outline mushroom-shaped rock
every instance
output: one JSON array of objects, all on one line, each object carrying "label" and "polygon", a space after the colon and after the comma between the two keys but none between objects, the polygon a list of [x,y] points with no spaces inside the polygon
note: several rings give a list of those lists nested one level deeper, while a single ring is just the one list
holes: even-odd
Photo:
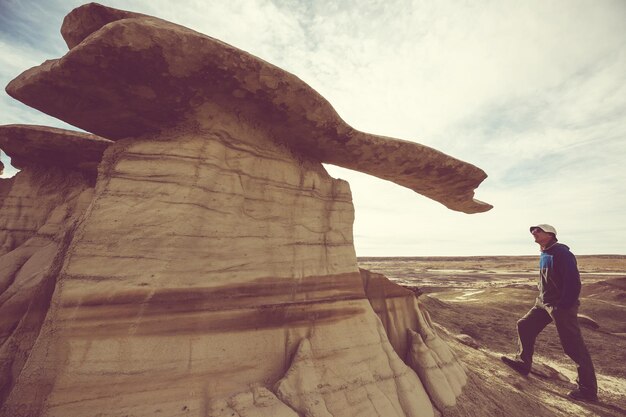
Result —
[{"label": "mushroom-shaped rock", "polygon": [[97,166],[102,158],[104,150],[113,142],[93,135],[56,128],[32,125],[0,125],[0,147],[11,159],[12,165],[22,170],[7,183],[7,187],[0,185],[0,208],[2,212],[0,219],[0,256],[19,246],[34,235],[47,222],[54,211],[60,206],[71,206],[70,202],[86,188],[93,187],[97,171]]},{"label": "mushroom-shaped rock", "polygon": [[5,410],[2,405],[12,390],[29,356],[47,314],[59,270],[76,223],[91,201],[97,162],[101,159],[103,151],[110,141],[83,134],[38,126],[0,126],[0,146],[21,170],[11,179],[0,179],[0,416],[20,415],[13,410]]},{"label": "mushroom-shaped rock", "polygon": [[[87,130],[112,139],[99,164],[95,186],[79,171],[27,163],[11,186],[12,208],[49,206],[44,221],[23,244],[11,244],[0,261],[7,289],[0,295],[11,299],[36,276],[42,298],[29,297],[0,311],[0,330],[13,331],[16,322],[25,325],[11,334],[19,349],[0,350],[0,416],[33,415],[85,416],[98,412],[108,415],[230,415],[372,415],[424,417],[435,414],[422,382],[397,354],[408,350],[406,328],[418,331],[456,397],[465,376],[411,292],[381,281],[361,279],[353,243],[354,210],[347,182],[329,177],[321,160],[366,169],[369,162],[376,162],[375,175],[414,184],[413,188],[458,209],[477,211],[471,191],[485,175],[478,169],[419,145],[367,135],[345,125],[326,101],[293,75],[218,41],[165,21],[91,4],[77,9],[66,18],[63,33],[72,49],[65,57],[24,73],[7,89],[32,105]],[[29,193],[33,185],[41,184],[44,194]],[[32,246],[43,239],[45,252]],[[20,277],[12,279],[21,264]]]},{"label": "mushroom-shaped rock", "polygon": [[77,169],[95,174],[97,170],[97,166],[101,160],[104,151],[113,141],[89,134],[49,127],[30,125],[2,125],[0,129],[0,148],[10,157],[14,167],[21,169],[28,164],[47,166],[57,166],[70,169]]},{"label": "mushroom-shaped rock", "polygon": [[492,206],[474,199],[474,190],[487,176],[481,169],[420,144],[368,134],[354,129],[342,120],[327,101],[297,77],[252,55],[212,38],[178,25],[147,16],[118,10],[91,3],[73,10],[64,21],[62,32],[71,50],[62,58],[50,61],[24,72],[7,86],[7,93],[24,103],[81,128],[110,139],[138,136],[159,131],[185,123],[208,123],[217,106],[266,130],[269,136],[306,157],[367,173],[399,184],[435,200],[454,210],[472,213],[489,210]]}]

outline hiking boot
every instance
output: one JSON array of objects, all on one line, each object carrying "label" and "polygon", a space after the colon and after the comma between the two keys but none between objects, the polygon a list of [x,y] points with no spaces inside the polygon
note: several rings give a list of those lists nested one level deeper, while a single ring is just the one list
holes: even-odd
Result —
[{"label": "hiking boot", "polygon": [[598,400],[597,394],[591,392],[580,390],[580,387],[569,392],[568,395],[569,398],[578,401],[594,402]]},{"label": "hiking boot", "polygon": [[527,376],[530,372],[531,366],[527,363],[518,359],[515,359],[504,356],[502,356],[501,359],[504,363],[522,375]]}]

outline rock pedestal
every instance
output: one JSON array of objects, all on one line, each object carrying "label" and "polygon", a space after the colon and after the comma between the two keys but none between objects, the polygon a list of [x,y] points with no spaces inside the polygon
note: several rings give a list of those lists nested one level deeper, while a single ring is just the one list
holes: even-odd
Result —
[{"label": "rock pedestal", "polygon": [[[348,183],[330,177],[320,163],[324,161],[355,168],[399,183],[463,212],[485,211],[491,206],[473,199],[473,190],[486,175],[479,169],[422,145],[360,133],[343,122],[323,98],[294,76],[220,41],[158,19],[90,4],[68,14],[62,31],[71,49],[63,58],[26,71],[6,88],[13,97],[86,130],[115,141],[87,157],[87,150],[68,160],[84,159],[59,176],[72,185],[63,185],[52,174],[42,182],[58,189],[34,198],[52,208],[28,229],[47,236],[36,251],[44,259],[25,270],[39,276],[39,290],[21,289],[22,297],[46,298],[33,313],[12,314],[16,317],[34,317],[26,343],[6,326],[9,339],[2,344],[3,359],[12,372],[2,382],[2,415],[54,416],[73,417],[97,413],[104,416],[329,416],[430,417],[435,412],[424,385],[432,385],[431,366],[422,374],[406,366],[415,343],[402,343],[400,333],[420,330],[428,350],[440,354],[439,368],[456,363],[432,332],[413,295],[397,303],[366,295],[351,236],[354,213]],[[0,266],[16,269],[32,241],[25,236],[6,245]],[[25,167],[13,183],[42,181]],[[29,148],[33,167],[47,166],[35,148]],[[392,306],[406,316],[397,322],[390,320]],[[95,185],[86,173],[98,165]]]},{"label": "rock pedestal", "polygon": [[21,170],[15,177],[4,181],[6,187],[0,196],[0,299],[0,402],[4,402],[12,391],[29,357],[32,347],[39,336],[42,324],[48,311],[57,280],[72,234],[72,230],[92,199],[97,165],[105,148],[112,142],[101,138],[58,129],[35,126],[10,125],[0,127],[0,146]]}]

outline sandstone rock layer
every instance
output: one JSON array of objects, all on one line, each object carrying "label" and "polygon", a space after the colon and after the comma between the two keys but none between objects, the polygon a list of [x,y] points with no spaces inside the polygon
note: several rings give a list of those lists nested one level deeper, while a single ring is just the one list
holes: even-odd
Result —
[{"label": "sandstone rock layer", "polygon": [[0,267],[1,416],[181,416],[432,417],[436,409],[453,404],[465,381],[463,370],[412,293],[357,268],[352,233],[354,210],[347,182],[331,178],[320,163],[324,161],[357,169],[405,185],[458,211],[477,212],[491,207],[473,199],[473,189],[486,177],[480,169],[421,145],[362,133],[345,124],[323,98],[293,75],[219,41],[158,19],[90,4],[71,12],[61,30],[71,50],[62,58],[24,72],[6,88],[11,95],[40,110],[108,139],[39,127],[10,126],[0,129],[8,139],[0,145],[17,158],[22,171],[8,183],[3,182]]},{"label": "sandstone rock layer", "polygon": [[456,401],[468,379],[464,370],[452,351],[437,333],[428,313],[413,292],[394,283],[382,275],[361,269],[361,275],[366,294],[374,310],[379,317],[389,340],[395,351],[419,376],[430,398],[439,410],[456,405]]},{"label": "sandstone rock layer", "polygon": [[[411,378],[403,389],[386,388],[364,409],[371,415],[390,401],[399,416],[411,415],[409,403],[425,399],[420,409],[431,407],[419,379],[396,355],[376,327],[377,319],[364,295],[352,242],[353,209],[347,183],[330,178],[319,164],[305,162],[251,130],[257,137],[241,141],[214,123],[209,129],[141,139],[121,140],[107,149],[92,203],[67,250],[45,325],[4,407],[8,410],[27,409],[34,415],[82,415],[92,409],[149,416],[160,410],[169,414],[184,407],[197,415],[239,394],[249,385],[273,386],[286,373],[299,346],[308,339],[321,359],[308,367],[312,373],[334,368],[353,369],[356,363],[372,375],[358,386],[376,392],[384,380],[394,388],[398,378]],[[335,405],[334,397],[321,397],[331,409]],[[228,113],[223,115],[225,126],[230,124]]]},{"label": "sandstone rock layer", "polygon": [[79,170],[94,176],[103,153],[112,141],[93,135],[49,127],[30,125],[5,125],[0,127],[0,147],[11,159],[12,166],[21,170],[25,165],[34,165],[46,167],[53,166]]},{"label": "sandstone rock layer", "polygon": [[0,256],[18,247],[37,232],[48,220],[52,212],[60,206],[70,206],[76,195],[86,188],[93,188],[98,165],[107,146],[114,142],[92,135],[41,126],[11,125],[0,126],[0,148],[10,157],[13,165],[22,170],[20,174],[0,184],[0,206],[2,214],[0,218]]},{"label": "sandstone rock layer", "polygon": [[[83,171],[92,164],[90,143],[85,144],[87,158],[82,165],[80,152],[72,148],[77,157],[64,167],[63,159],[42,160],[42,156],[46,154],[45,143],[33,145],[28,139],[31,135],[40,140],[45,130],[37,126],[30,129],[22,125],[17,129],[20,137],[15,144],[15,126],[0,128],[0,143],[11,157],[24,154],[21,172],[7,181],[7,187],[0,200],[0,290],[0,404],[4,403],[14,387],[29,357],[35,341],[39,336],[42,324],[47,313],[60,269],[76,223],[90,202],[93,194],[93,176]],[[71,142],[76,137],[69,131],[66,138],[60,130],[54,130],[50,155],[54,155],[54,150],[66,139]],[[79,149],[82,142],[77,141],[72,144]],[[6,415],[18,415],[14,409]],[[29,148],[32,152],[24,152]]]}]

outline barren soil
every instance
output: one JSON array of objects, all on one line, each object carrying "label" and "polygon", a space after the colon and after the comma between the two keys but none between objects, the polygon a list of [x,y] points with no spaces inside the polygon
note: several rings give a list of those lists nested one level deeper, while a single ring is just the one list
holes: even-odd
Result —
[{"label": "barren soil", "polygon": [[[427,307],[435,321],[450,335],[467,334],[481,345],[477,350],[451,341],[468,369],[471,380],[477,383],[466,388],[468,396],[498,397],[498,392],[521,404],[537,404],[537,409],[530,410],[528,415],[555,416],[626,416],[626,256],[577,256],[583,284],[579,313],[594,319],[600,326],[581,325],[586,344],[592,356],[598,377],[600,401],[596,404],[572,403],[564,396],[573,386],[576,375],[575,364],[563,353],[554,324],[549,325],[538,338],[536,346],[535,363],[551,366],[567,377],[570,383],[532,374],[527,378],[516,374],[500,363],[499,356],[514,354],[517,349],[516,321],[532,307],[537,293],[536,285],[538,257],[443,257],[421,258],[359,258],[359,267],[383,274],[401,285],[415,287],[425,294],[420,298]],[[491,414],[506,413],[507,405],[500,409],[495,404]],[[457,414],[443,412],[447,417]]]}]

